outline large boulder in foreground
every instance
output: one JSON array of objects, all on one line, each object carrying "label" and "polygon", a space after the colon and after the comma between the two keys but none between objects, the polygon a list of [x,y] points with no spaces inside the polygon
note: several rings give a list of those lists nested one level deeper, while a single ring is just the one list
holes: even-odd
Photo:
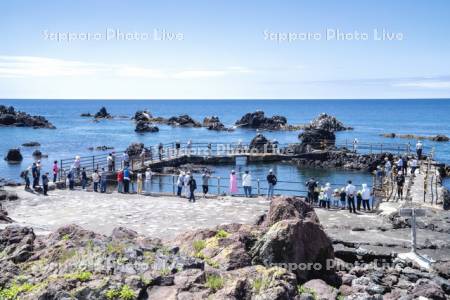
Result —
[{"label": "large boulder in foreground", "polygon": [[9,162],[12,163],[17,163],[22,161],[23,159],[23,157],[20,151],[20,149],[9,149],[4,159]]},{"label": "large boulder in foreground", "polygon": [[3,105],[0,105],[0,125],[9,126],[23,127],[44,128],[54,129],[56,127],[47,120],[47,119],[41,116],[32,116],[24,112],[16,111],[14,107],[11,106],[7,107]]},{"label": "large boulder in foreground", "polygon": [[257,112],[249,113],[245,114],[241,119],[235,122],[236,126],[244,128],[260,129],[267,130],[281,130],[288,129],[287,119],[283,116],[275,115],[271,117],[266,117],[264,111],[255,111]]},{"label": "large boulder in foreground", "polygon": [[299,281],[303,282],[310,279],[319,278],[333,282],[335,279],[335,270],[328,267],[334,259],[334,253],[332,242],[323,229],[313,209],[301,198],[280,197],[273,200],[268,214],[262,224],[268,230],[257,241],[251,250],[252,259],[253,264],[275,265],[288,267],[290,263],[294,266],[292,271],[296,274]]},{"label": "large boulder in foreground", "polygon": [[321,113],[318,117],[311,121],[309,125],[306,126],[305,129],[316,129],[334,132],[341,131],[350,130],[353,128],[345,126],[341,121],[340,121],[335,117],[327,114],[325,113]]}]

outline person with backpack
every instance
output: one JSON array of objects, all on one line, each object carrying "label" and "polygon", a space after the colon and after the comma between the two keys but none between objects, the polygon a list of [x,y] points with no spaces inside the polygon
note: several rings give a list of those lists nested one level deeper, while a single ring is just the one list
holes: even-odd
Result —
[{"label": "person with backpack", "polygon": [[130,191],[131,171],[130,173],[130,170],[127,168],[129,167],[125,167],[123,171],[123,177],[124,189],[124,193],[129,193]]},{"label": "person with backpack", "polygon": [[403,172],[398,172],[398,175],[396,177],[397,191],[397,195],[398,199],[402,200],[403,198],[403,187],[405,182],[405,178],[403,174]]},{"label": "person with backpack", "polygon": [[189,202],[196,202],[195,197],[195,191],[197,187],[196,181],[193,176],[194,175],[190,175],[188,183],[189,191],[190,191],[189,198]]},{"label": "person with backpack", "polygon": [[42,176],[43,193],[44,196],[48,196],[47,191],[48,193],[48,188],[49,180],[48,175],[49,177],[49,173],[48,172],[43,175]]},{"label": "person with backpack", "polygon": [[52,170],[53,172],[53,182],[56,183],[57,177],[59,170],[58,163],[55,159]]},{"label": "person with backpack", "polygon": [[271,200],[274,194],[274,188],[277,183],[277,178],[275,174],[274,174],[272,169],[270,169],[266,179],[268,183],[268,195],[267,193],[268,200]]}]

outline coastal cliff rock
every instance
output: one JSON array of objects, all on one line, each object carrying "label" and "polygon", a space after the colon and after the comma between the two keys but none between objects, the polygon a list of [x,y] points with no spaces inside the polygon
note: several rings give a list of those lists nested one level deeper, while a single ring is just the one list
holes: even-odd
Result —
[{"label": "coastal cliff rock", "polygon": [[283,116],[275,115],[269,118],[264,115],[266,114],[262,111],[255,111],[257,112],[249,113],[245,114],[241,119],[235,122],[236,126],[244,128],[260,129],[267,130],[283,130],[288,129],[287,119]]},{"label": "coastal cliff rock", "polygon": [[157,126],[153,126],[147,121],[139,121],[136,123],[135,132],[143,133],[146,132],[159,132],[159,128]]},{"label": "coastal cliff rock", "polygon": [[20,149],[9,149],[4,159],[9,162],[11,163],[15,163],[20,162],[23,160],[23,157],[20,151]]},{"label": "coastal cliff rock", "polygon": [[231,129],[225,127],[225,125],[220,121],[219,117],[215,116],[211,116],[209,117],[205,117],[203,121],[203,127],[205,127],[210,130],[223,131],[230,131]]},{"label": "coastal cliff rock", "polygon": [[321,113],[318,117],[311,121],[310,124],[306,125],[305,129],[307,130],[311,129],[315,129],[333,132],[349,130],[352,130],[353,128],[345,126],[341,121],[337,120],[337,118],[333,116],[329,115],[325,113]]},{"label": "coastal cliff rock", "polygon": [[99,111],[94,115],[94,118],[99,119],[110,119],[113,117],[106,111],[108,110],[104,107],[101,107]]},{"label": "coastal cliff rock", "polygon": [[3,105],[0,105],[0,125],[22,127],[45,128],[51,129],[55,129],[55,126],[52,124],[45,118],[41,116],[32,116],[24,112],[16,111],[14,107],[11,106],[7,107]]}]

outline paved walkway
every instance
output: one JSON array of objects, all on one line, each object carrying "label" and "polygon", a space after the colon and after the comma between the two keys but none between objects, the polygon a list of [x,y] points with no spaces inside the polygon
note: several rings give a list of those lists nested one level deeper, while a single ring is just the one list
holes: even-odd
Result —
[{"label": "paved walkway", "polygon": [[65,190],[50,191],[48,197],[23,191],[23,188],[7,188],[18,193],[20,200],[6,203],[6,208],[11,218],[21,225],[28,225],[34,227],[37,233],[46,233],[66,224],[74,223],[94,231],[109,235],[114,227],[124,226],[147,236],[169,239],[180,233],[190,229],[207,228],[226,223],[254,223],[258,217],[268,209],[269,202],[261,198],[222,197],[210,199],[200,199],[195,203],[189,203],[187,199],[170,196],[160,196],[128,195],[116,193],[108,194],[103,194],[78,190],[73,191]]}]

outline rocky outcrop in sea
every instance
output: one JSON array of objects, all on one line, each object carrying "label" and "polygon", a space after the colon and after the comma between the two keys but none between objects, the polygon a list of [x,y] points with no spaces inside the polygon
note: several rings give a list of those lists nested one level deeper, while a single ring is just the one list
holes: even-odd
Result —
[{"label": "rocky outcrop in sea", "polygon": [[16,111],[14,107],[11,106],[7,107],[3,105],[0,105],[0,125],[8,126],[25,127],[42,128],[55,129],[56,127],[52,124],[45,118],[41,116],[32,116],[24,112]]},{"label": "rocky outcrop in sea", "polygon": [[17,163],[22,161],[23,159],[23,157],[21,153],[20,149],[9,149],[4,159],[10,163]]},{"label": "rocky outcrop in sea", "polygon": [[105,107],[101,107],[99,111],[94,115],[94,118],[99,119],[111,119],[112,117],[108,112],[106,108]]},{"label": "rocky outcrop in sea", "polygon": [[159,128],[156,126],[150,125],[152,124],[146,121],[139,121],[137,122],[136,123],[135,132],[141,133],[150,132],[154,133],[155,132],[159,132]]},{"label": "rocky outcrop in sea", "polygon": [[218,116],[212,116],[208,117],[205,117],[203,121],[203,127],[205,127],[210,130],[221,131],[229,131],[233,130],[230,128],[226,128],[225,126],[220,120]]},{"label": "rocky outcrop in sea", "polygon": [[254,153],[269,153],[273,152],[275,145],[272,141],[268,140],[263,134],[259,133],[251,140],[251,141],[249,145],[249,150],[253,152]]},{"label": "rocky outcrop in sea", "polygon": [[313,129],[329,131],[330,132],[335,132],[339,131],[352,130],[353,128],[345,126],[344,124],[335,117],[327,114],[325,113],[321,113],[318,117],[311,121],[310,124],[306,125],[304,129],[307,130]]},{"label": "rocky outcrop in sea", "polygon": [[241,119],[235,122],[236,127],[257,129],[268,130],[284,130],[288,129],[287,119],[283,116],[275,115],[271,117],[266,117],[264,111],[255,111],[257,112],[249,113],[245,114]]},{"label": "rocky outcrop in sea", "polygon": [[432,141],[441,142],[446,142],[450,141],[450,139],[448,136],[444,135],[424,136],[422,135],[406,134],[386,133],[385,134],[381,134],[381,136],[388,138],[394,138],[413,139],[428,140]]}]

